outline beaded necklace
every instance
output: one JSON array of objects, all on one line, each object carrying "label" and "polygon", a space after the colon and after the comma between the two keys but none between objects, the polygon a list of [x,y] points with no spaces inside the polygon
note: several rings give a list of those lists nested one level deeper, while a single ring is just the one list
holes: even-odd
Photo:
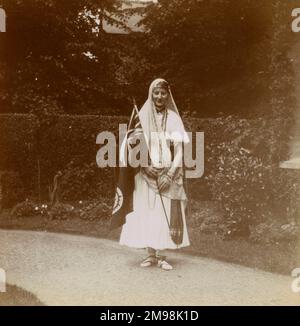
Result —
[{"label": "beaded necklace", "polygon": [[[166,130],[166,126],[168,114],[168,110],[166,109],[165,108],[162,114],[164,114],[163,115],[161,123],[161,130],[165,135]],[[155,132],[159,133],[160,131],[158,128],[156,116],[156,110],[154,106],[153,105],[152,118],[155,128]],[[159,142],[159,164],[162,164],[162,145],[161,136],[160,134],[158,138]]]}]

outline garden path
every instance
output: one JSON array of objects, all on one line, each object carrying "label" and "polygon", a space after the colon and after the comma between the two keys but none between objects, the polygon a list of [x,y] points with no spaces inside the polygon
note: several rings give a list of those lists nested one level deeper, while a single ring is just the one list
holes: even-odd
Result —
[{"label": "garden path", "polygon": [[16,285],[23,288],[37,296],[46,305],[204,305],[277,305],[300,304],[300,294],[295,294],[291,290],[292,277],[274,274],[232,264],[220,262],[212,259],[187,255],[179,252],[170,252],[169,261],[175,266],[174,270],[167,272],[155,267],[143,269],[139,267],[139,263],[145,255],[144,250],[136,250],[119,246],[117,242],[89,237],[43,232],[25,231],[12,231],[0,230],[0,267],[6,271],[7,283]]}]

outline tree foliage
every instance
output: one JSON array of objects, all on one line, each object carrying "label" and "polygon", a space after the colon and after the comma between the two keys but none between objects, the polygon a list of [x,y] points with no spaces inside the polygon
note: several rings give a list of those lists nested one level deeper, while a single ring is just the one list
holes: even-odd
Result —
[{"label": "tree foliage", "polygon": [[[160,0],[157,5],[153,4],[146,8],[144,18],[141,23],[145,25],[148,36],[147,40],[149,57],[152,64],[155,68],[153,72],[154,77],[160,75],[170,80],[176,86],[176,94],[182,107],[190,111],[195,110],[197,114],[236,113],[246,116],[250,114],[260,114],[267,110],[270,93],[269,86],[274,75],[272,70],[273,40],[278,29],[285,27],[285,46],[281,46],[282,56],[279,61],[284,60],[288,46],[290,12],[286,11],[287,4],[281,1],[231,0],[215,0],[211,1],[191,0]],[[276,19],[278,13],[282,13],[280,19]]]},{"label": "tree foliage", "polygon": [[[1,39],[0,56],[0,98],[1,112],[28,112],[34,110],[74,113],[128,114],[131,108],[129,101],[130,96],[136,96],[139,105],[146,99],[148,86],[153,78],[162,77],[168,79],[173,87],[175,96],[181,111],[193,112],[201,116],[214,116],[221,113],[245,116],[261,115],[273,110],[284,110],[280,103],[292,106],[287,88],[292,87],[292,73],[287,54],[293,41],[290,36],[291,8],[296,3],[276,0],[265,1],[249,0],[161,0],[142,7],[123,9],[126,1],[118,0],[0,0],[8,15],[7,32]],[[145,33],[110,34],[105,31],[104,22],[128,32],[127,20],[134,12],[142,16],[141,25]],[[285,94],[276,108],[270,101],[280,93]]]},{"label": "tree foliage", "polygon": [[104,18],[109,24],[121,26],[125,24],[126,15],[122,13],[120,7],[122,3],[120,0],[78,0],[74,1],[58,0],[0,0],[7,13],[7,32],[5,36],[1,58],[3,77],[5,83],[4,92],[2,90],[2,111],[28,112],[42,107],[46,110],[63,111],[71,113],[80,113],[91,112],[100,107],[110,107],[113,103],[116,93],[120,88],[116,67],[120,65],[124,47],[118,38],[105,32],[101,22]]}]

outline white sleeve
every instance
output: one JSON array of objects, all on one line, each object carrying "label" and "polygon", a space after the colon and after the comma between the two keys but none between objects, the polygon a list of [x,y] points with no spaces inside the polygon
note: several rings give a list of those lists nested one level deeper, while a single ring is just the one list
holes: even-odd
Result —
[{"label": "white sleeve", "polygon": [[170,110],[168,114],[167,131],[167,138],[172,141],[174,142],[178,142],[189,143],[190,141],[187,133],[185,130],[183,123],[181,119],[175,112],[171,111]]}]

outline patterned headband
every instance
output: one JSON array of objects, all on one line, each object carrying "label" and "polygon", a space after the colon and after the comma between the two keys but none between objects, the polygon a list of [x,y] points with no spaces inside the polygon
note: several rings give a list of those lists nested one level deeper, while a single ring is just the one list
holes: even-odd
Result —
[{"label": "patterned headband", "polygon": [[156,84],[155,82],[154,88],[159,87],[164,88],[168,90],[169,90],[169,85],[167,81],[163,80],[159,80],[159,82],[158,80]]}]

